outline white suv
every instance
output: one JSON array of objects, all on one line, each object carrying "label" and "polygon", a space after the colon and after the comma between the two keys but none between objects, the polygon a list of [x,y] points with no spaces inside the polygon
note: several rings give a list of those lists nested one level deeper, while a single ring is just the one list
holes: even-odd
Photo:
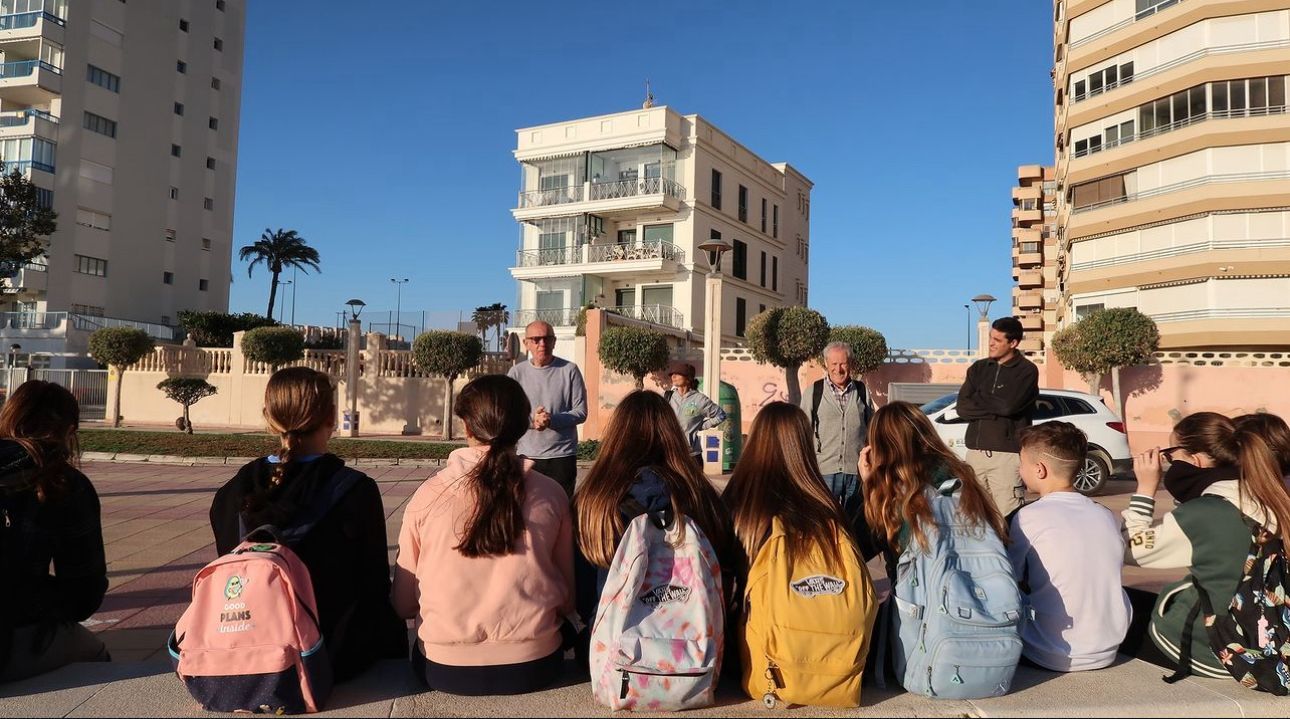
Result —
[{"label": "white suv", "polygon": [[[1133,465],[1123,422],[1095,395],[1068,390],[1040,389],[1032,417],[1034,425],[1053,420],[1067,421],[1080,429],[1088,436],[1089,450],[1083,466],[1075,478],[1075,488],[1084,495],[1092,495],[1101,491],[1112,476],[1128,474]],[[959,418],[955,410],[957,397],[957,393],[945,395],[922,406],[923,412],[929,416],[942,439],[960,456],[966,456],[965,435],[969,420]]]}]

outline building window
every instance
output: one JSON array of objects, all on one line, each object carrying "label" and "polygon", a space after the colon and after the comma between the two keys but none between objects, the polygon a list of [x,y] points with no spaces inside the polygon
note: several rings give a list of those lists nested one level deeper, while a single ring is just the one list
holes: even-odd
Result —
[{"label": "building window", "polygon": [[163,233],[163,236],[166,241],[174,242],[176,238],[176,231],[171,228],[166,228]]},{"label": "building window", "polygon": [[181,145],[173,144],[171,146],[171,155],[175,157],[181,157],[182,151]]},{"label": "building window", "polygon": [[170,189],[170,199],[177,200],[179,192],[177,187],[171,186]]},{"label": "building window", "polygon": [[37,187],[35,188],[37,206],[47,209],[51,209],[53,205],[54,194],[52,190]]},{"label": "building window", "polygon": [[180,18],[179,23],[179,30],[186,33],[189,32],[189,24],[188,20]]},{"label": "building window", "polygon": [[1072,204],[1075,210],[1097,205],[1109,205],[1126,199],[1125,175],[1116,175],[1110,177],[1094,180],[1076,185],[1072,189]]},{"label": "building window", "polygon": [[1041,250],[1039,247],[1040,243],[1031,241],[1032,242],[1024,242],[1020,243],[1020,253],[1027,254],[1037,253]]},{"label": "building window", "polygon": [[767,230],[767,201],[764,197],[761,201],[760,232],[765,233]]},{"label": "building window", "polygon": [[208,291],[208,279],[199,279],[199,291]]},{"label": "building window", "polygon": [[771,290],[778,292],[778,257],[774,256],[772,259],[772,281]]},{"label": "building window", "polygon": [[711,206],[715,209],[721,209],[722,180],[722,176],[720,172],[714,169],[711,174]]},{"label": "building window", "polygon": [[733,241],[733,263],[732,272],[733,276],[739,279],[747,280],[747,244],[737,239]]},{"label": "building window", "polygon": [[163,272],[163,284],[169,285],[173,285],[174,276],[172,272],[165,271],[167,272]]},{"label": "building window", "polygon": [[735,335],[741,337],[745,336],[747,307],[746,299],[742,298],[736,298],[735,327]]},{"label": "building window", "polygon": [[184,74],[187,70],[187,63],[181,60],[177,60],[176,68],[178,73]]},{"label": "building window", "polygon": [[115,138],[117,130],[117,123],[109,119],[87,111],[84,114],[83,124],[84,128],[111,138]]},{"label": "building window", "polygon": [[214,210],[213,203],[213,199],[208,197],[204,199],[204,209],[209,210]]},{"label": "building window", "polygon": [[175,102],[173,108],[173,114],[180,116],[184,115],[184,104],[177,102]]},{"label": "building window", "polygon": [[210,117],[208,121],[208,125],[209,129],[214,130],[218,130],[218,119],[214,117]]},{"label": "building window", "polygon": [[80,255],[75,255],[76,265],[76,272],[84,274],[102,277],[106,277],[107,273],[107,261],[102,259]]},{"label": "building window", "polygon": [[91,64],[87,66],[87,80],[92,83],[115,93],[119,93],[120,77],[95,66]]},{"label": "building window", "polygon": [[777,204],[773,206],[772,225],[772,235],[774,238],[778,238],[779,222],[779,208]]},{"label": "building window", "polygon": [[110,230],[111,226],[111,215],[84,208],[77,208],[76,223],[79,225],[95,229],[106,230]]},{"label": "building window", "polygon": [[764,313],[766,310],[766,305],[760,303],[759,308],[759,314]]},{"label": "building window", "polygon": [[211,88],[214,90],[221,90],[221,80],[215,77],[211,77]]},{"label": "building window", "polygon": [[1096,303],[1076,306],[1075,311],[1077,321],[1082,319],[1095,312],[1105,309],[1105,303]]},{"label": "building window", "polygon": [[212,246],[212,241],[208,238],[203,238],[201,241],[201,249],[206,251],[210,251]]},{"label": "building window", "polygon": [[214,50],[218,51],[222,51],[223,45],[222,39],[218,38],[214,38],[213,44]]},{"label": "building window", "polygon": [[207,169],[212,170],[216,170],[216,162],[215,158],[211,157],[206,157],[206,165]]},{"label": "building window", "polygon": [[767,253],[764,251],[761,252],[760,275],[760,286],[765,287],[767,278]]},{"label": "building window", "polygon": [[96,317],[103,317],[105,313],[105,308],[98,306],[93,306],[74,303],[70,305],[70,312],[73,314]]},{"label": "building window", "polygon": [[738,188],[738,219],[742,222],[747,222],[748,210],[748,189],[744,186],[740,185]]}]

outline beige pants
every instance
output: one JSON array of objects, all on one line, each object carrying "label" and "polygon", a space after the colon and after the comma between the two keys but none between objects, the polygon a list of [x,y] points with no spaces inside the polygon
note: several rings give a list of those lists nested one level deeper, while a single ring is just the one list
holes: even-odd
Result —
[{"label": "beige pants", "polygon": [[992,499],[1001,514],[1005,517],[1019,508],[1024,497],[1025,490],[1019,474],[1019,455],[1015,453],[969,449],[965,460],[973,469],[978,480]]}]

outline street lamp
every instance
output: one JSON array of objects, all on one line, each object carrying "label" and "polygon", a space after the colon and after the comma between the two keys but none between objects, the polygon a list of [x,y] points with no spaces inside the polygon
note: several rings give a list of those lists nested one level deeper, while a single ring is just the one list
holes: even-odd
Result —
[{"label": "street lamp", "polygon": [[990,305],[997,299],[990,294],[980,294],[970,299],[976,306],[979,312],[978,327],[978,355],[984,358],[988,353],[989,333],[989,321],[988,314]]},{"label": "street lamp", "polygon": [[971,312],[971,308],[969,304],[964,304],[963,307],[968,311],[969,321],[969,328],[967,345],[967,349],[970,353],[971,349],[972,320]]},{"label": "street lamp", "polygon": [[360,299],[351,299],[345,303],[351,315],[348,324],[347,348],[346,353],[346,376],[349,404],[344,423],[348,431],[348,437],[358,437],[358,412],[357,408],[358,390],[361,323],[358,318],[366,304]]},{"label": "street lamp", "polygon": [[720,361],[722,292],[721,269],[721,257],[733,247],[730,243],[717,236],[698,245],[698,249],[705,253],[709,268],[706,278],[705,294],[706,298],[705,316],[703,376],[707,393],[714,398],[719,395],[719,383]]},{"label": "street lamp", "polygon": [[[283,293],[283,300],[279,305],[279,322],[281,323],[285,316],[285,290]],[[293,325],[294,323],[294,281],[290,280],[279,281],[279,288],[288,285],[293,285]]]},{"label": "street lamp", "polygon": [[21,350],[21,344],[15,343],[10,346],[9,360],[7,370],[6,397],[12,396],[13,390],[13,369],[16,362],[17,353]]},{"label": "street lamp", "polygon": [[396,300],[396,309],[397,327],[396,331],[397,335],[401,340],[401,289],[404,284],[411,281],[407,278],[398,279],[390,277],[390,281],[395,284],[397,289]]}]

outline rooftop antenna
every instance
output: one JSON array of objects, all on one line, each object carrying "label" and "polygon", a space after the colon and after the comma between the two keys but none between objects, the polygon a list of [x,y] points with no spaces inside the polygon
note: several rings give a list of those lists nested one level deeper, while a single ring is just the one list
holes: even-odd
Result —
[{"label": "rooftop antenna", "polygon": [[642,106],[643,109],[648,109],[654,107],[654,97],[651,89],[650,82],[647,78],[646,83],[646,87],[647,93],[646,98]]}]

